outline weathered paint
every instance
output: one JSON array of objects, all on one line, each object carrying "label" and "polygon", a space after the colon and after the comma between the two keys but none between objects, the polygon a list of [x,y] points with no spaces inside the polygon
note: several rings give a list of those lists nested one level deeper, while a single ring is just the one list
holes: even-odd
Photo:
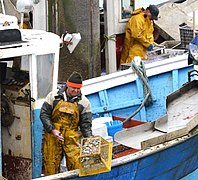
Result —
[{"label": "weathered paint", "polygon": [[[42,141],[42,127],[39,133],[36,125],[34,129],[32,124],[34,123],[34,115],[32,110],[36,107],[34,103],[29,101],[29,96],[21,100],[22,99],[17,97],[19,96],[18,91],[19,89],[15,87],[10,86],[5,88],[6,89],[5,94],[10,98],[11,98],[14,105],[15,113],[14,115],[15,119],[11,126],[7,127],[8,128],[2,127],[1,130],[2,147],[1,151],[0,160],[2,163],[2,158],[6,158],[1,165],[3,166],[4,174],[8,174],[10,176],[15,177],[15,179],[32,179],[32,162],[35,163],[34,158],[40,159],[40,167],[42,164],[41,147],[41,143],[38,143]],[[16,47],[16,44],[10,44],[11,49],[1,45],[1,54],[0,61],[4,61],[11,57],[14,61],[8,61],[7,60],[8,66],[6,67],[12,67],[13,62],[18,59],[17,57],[21,57],[22,61],[21,66],[21,70],[29,72],[29,79],[27,77],[27,81],[29,80],[30,84],[31,99],[35,99],[35,103],[39,101],[41,97],[38,95],[42,95],[41,91],[47,94],[45,85],[44,87],[38,86],[44,83],[48,79],[44,78],[39,80],[39,76],[41,76],[41,72],[46,72],[40,69],[40,73],[37,73],[39,68],[42,68],[41,63],[46,64],[42,67],[45,69],[47,64],[53,65],[52,69],[55,71],[49,77],[53,78],[48,82],[51,82],[47,90],[50,91],[57,88],[59,54],[60,44],[61,41],[59,36],[55,34],[43,31],[35,30],[30,30],[20,29],[21,35],[23,39],[28,41]],[[35,131],[40,135],[39,139],[33,139],[32,137],[31,128]],[[14,92],[9,93],[14,87]],[[34,151],[35,147],[40,151]],[[0,92],[2,87],[0,82]],[[39,154],[36,156],[33,154],[35,153]],[[32,152],[32,146],[34,147]],[[41,124],[38,126],[41,127]],[[33,164],[34,166],[38,165]],[[8,79],[11,77],[7,77]],[[38,144],[39,148],[37,148]],[[1,111],[0,114],[1,117]]]},{"label": "weathered paint", "polygon": [[32,178],[40,177],[42,168],[42,136],[43,132],[42,123],[39,116],[40,116],[40,109],[36,109],[33,111],[34,121],[32,123]]},{"label": "weathered paint", "polygon": [[[119,158],[112,161],[112,168],[110,172],[94,175],[92,176],[78,177],[78,171],[76,170],[69,173],[62,173],[42,178],[38,178],[38,180],[58,180],[62,179],[87,180],[91,179],[92,180],[96,180],[103,179],[112,180],[110,179],[118,180],[127,179],[131,180],[154,179],[158,180],[165,179],[169,179],[173,180],[175,179],[179,179],[194,171],[198,168],[198,159],[197,146],[194,145],[198,143],[198,135],[190,137],[186,136],[182,137],[158,146],[155,146],[144,151],[139,151],[134,154],[128,155],[124,157]],[[174,148],[171,146],[174,145]]]},{"label": "weathered paint", "polygon": [[5,177],[9,179],[9,180],[13,180],[17,178],[23,180],[31,178],[32,173],[31,164],[32,160],[31,159],[31,130],[30,111],[30,107],[28,106],[24,103],[15,102],[16,104],[14,105],[15,115],[16,116],[11,126],[9,127],[2,127],[2,135],[3,157],[3,174],[5,174]]},{"label": "weathered paint", "polygon": [[198,179],[198,169],[197,169],[190,174],[180,179],[183,180],[193,180]]},{"label": "weathered paint", "polygon": [[[91,94],[86,95],[91,102],[92,106],[92,111],[95,117],[108,115],[108,113],[112,114],[113,116],[117,116],[126,118],[130,116],[138,107],[142,102],[144,98],[143,90],[142,85],[139,79],[123,85],[112,88],[107,89]],[[151,88],[154,101],[153,105],[143,108],[140,113],[136,115],[134,119],[139,119],[150,122],[158,118],[166,113],[165,106],[166,96],[183,85],[185,83],[188,81],[187,72],[193,67],[189,66],[190,67],[183,68],[176,70],[174,70],[164,73],[149,77],[149,84]],[[155,112],[152,111],[159,108],[159,110]]]},{"label": "weathered paint", "polygon": [[[144,99],[143,92],[138,78],[136,81],[132,80],[132,81],[122,85],[92,93],[86,95],[90,101],[92,105],[93,118],[100,116],[117,116],[125,118],[129,117],[141,104]],[[166,96],[187,82],[188,78],[187,72],[193,68],[192,66],[188,66],[180,68],[171,70],[160,74],[156,74],[149,77],[149,84],[151,88],[153,96],[154,101],[153,105],[143,108],[133,119],[140,119],[144,121],[150,122],[155,120],[166,113]],[[34,138],[39,138],[35,141],[38,145],[34,147],[34,151],[33,165],[34,163],[33,170],[34,174],[33,178],[39,177],[39,175],[41,172],[41,165],[39,164],[41,160],[41,147],[42,143],[41,138],[42,126],[40,123],[39,114],[39,110],[35,110],[35,118],[33,126],[33,134]],[[129,173],[131,177],[134,175]],[[114,171],[111,172],[114,173]]]},{"label": "weathered paint", "polygon": [[17,180],[15,179],[26,180],[31,179],[32,176],[31,167],[32,162],[30,158],[17,157],[9,155],[3,155],[3,168],[4,166],[3,176],[7,178],[9,180]]},{"label": "weathered paint", "polygon": [[2,127],[2,134],[3,148],[3,152],[6,154],[27,158],[31,158],[31,131],[30,112],[30,107],[26,105],[22,104],[23,105],[17,104],[14,105],[15,112],[15,116],[16,116],[12,124],[13,125],[9,127],[9,129],[8,131],[8,127]]}]

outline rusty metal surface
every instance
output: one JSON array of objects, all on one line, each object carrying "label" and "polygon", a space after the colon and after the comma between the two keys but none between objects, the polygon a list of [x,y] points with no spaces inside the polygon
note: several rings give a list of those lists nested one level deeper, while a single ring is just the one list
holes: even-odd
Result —
[{"label": "rusty metal surface", "polygon": [[15,157],[8,155],[3,155],[3,175],[6,179],[11,180],[28,180],[32,179],[31,172],[32,167],[31,164],[32,164],[31,159],[19,157]]},{"label": "rusty metal surface", "polygon": [[2,127],[2,131],[3,153],[6,154],[22,157],[27,158],[31,158],[31,131],[30,112],[30,108],[22,104],[16,104],[19,102],[15,102],[14,106],[15,114],[15,119],[11,126],[9,126],[9,132],[8,129],[6,127]]}]

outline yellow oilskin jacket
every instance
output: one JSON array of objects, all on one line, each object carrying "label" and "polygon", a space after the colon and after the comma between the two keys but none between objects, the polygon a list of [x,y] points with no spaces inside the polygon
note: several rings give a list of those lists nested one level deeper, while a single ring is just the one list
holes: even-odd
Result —
[{"label": "yellow oilskin jacket", "polygon": [[120,64],[129,63],[133,60],[135,56],[140,56],[142,60],[143,59],[147,59],[146,53],[146,49],[150,46],[149,45],[154,43],[153,31],[154,31],[153,25],[153,21],[148,18],[142,11],[144,10],[143,8],[139,8],[132,13],[132,16],[128,22],[126,27],[126,31],[124,43],[121,55]]},{"label": "yellow oilskin jacket", "polygon": [[79,167],[79,163],[78,158],[80,154],[80,146],[79,142],[81,135],[81,134],[78,130],[79,119],[79,115],[78,106],[76,102],[72,103],[61,100],[56,106],[53,111],[52,114],[52,122],[55,128],[55,129],[59,130],[64,138],[64,142],[62,142],[57,139],[50,133],[46,133],[45,132],[43,149],[44,153],[44,159],[45,175],[50,175],[54,174],[59,173],[60,164],[62,157],[63,153],[65,154],[66,158],[67,166],[68,170],[78,169]]}]

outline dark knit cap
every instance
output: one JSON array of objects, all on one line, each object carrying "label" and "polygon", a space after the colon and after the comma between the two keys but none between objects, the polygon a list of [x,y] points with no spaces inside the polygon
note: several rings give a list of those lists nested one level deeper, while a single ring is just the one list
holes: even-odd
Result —
[{"label": "dark knit cap", "polygon": [[159,10],[157,6],[153,5],[149,5],[148,9],[149,9],[153,20],[158,20]]},{"label": "dark knit cap", "polygon": [[82,81],[83,81],[82,77],[80,73],[74,71],[70,76],[67,81],[67,85],[71,87],[77,88],[81,88],[82,86]]}]

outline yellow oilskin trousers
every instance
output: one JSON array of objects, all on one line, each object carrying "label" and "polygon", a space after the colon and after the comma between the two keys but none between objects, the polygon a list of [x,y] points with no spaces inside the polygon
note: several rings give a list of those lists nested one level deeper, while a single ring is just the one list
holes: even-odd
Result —
[{"label": "yellow oilskin trousers", "polygon": [[79,139],[81,135],[81,134],[78,130],[79,117],[79,113],[77,103],[72,103],[61,100],[56,106],[53,111],[52,114],[52,120],[53,124],[55,127],[55,129],[59,130],[64,138],[64,142],[60,141],[50,133],[45,133],[44,138],[43,150],[44,156],[44,160],[45,176],[54,174],[59,173],[60,167],[60,163],[64,153],[65,153],[66,158],[67,168],[69,170],[78,169],[79,167],[79,163],[78,158],[80,154],[80,150]]},{"label": "yellow oilskin trousers", "polygon": [[141,59],[147,59],[146,50],[149,46],[151,44],[153,44],[154,40],[153,33],[154,29],[153,27],[153,23],[149,18],[144,16],[144,13],[143,13],[141,8],[140,8],[133,12],[132,16],[128,22],[126,26],[126,30],[124,42],[122,51],[121,55],[120,64],[131,63],[135,56],[140,56]]}]

